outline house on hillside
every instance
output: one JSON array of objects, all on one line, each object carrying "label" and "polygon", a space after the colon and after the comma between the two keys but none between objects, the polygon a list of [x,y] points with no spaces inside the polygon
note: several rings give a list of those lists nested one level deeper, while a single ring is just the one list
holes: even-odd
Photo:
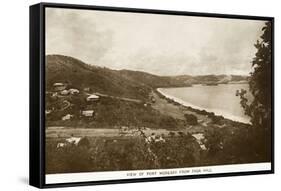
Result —
[{"label": "house on hillside", "polygon": [[74,88],[68,90],[70,94],[75,95],[75,94],[79,94],[79,90],[77,89],[72,89]]},{"label": "house on hillside", "polygon": [[63,121],[68,120],[69,120],[74,116],[70,114],[68,114],[62,117],[62,119]]},{"label": "house on hillside", "polygon": [[53,86],[54,90],[57,91],[61,91],[66,89],[66,85],[62,83],[54,83]]},{"label": "house on hillside", "polygon": [[86,98],[86,100],[89,102],[94,102],[98,101],[100,97],[94,94],[91,95]]},{"label": "house on hillside", "polygon": [[53,110],[47,109],[46,108],[45,113],[46,115],[50,114],[52,111]]},{"label": "house on hillside", "polygon": [[94,110],[84,110],[81,112],[82,116],[87,117],[93,117],[94,115]]},{"label": "house on hillside", "polygon": [[63,90],[59,93],[62,95],[68,95],[69,93],[69,91],[67,90]]},{"label": "house on hillside", "polygon": [[58,96],[58,92],[53,92],[55,93],[52,93],[51,97],[56,98]]},{"label": "house on hillside", "polygon": [[84,91],[89,92],[90,92],[91,88],[87,87],[86,88],[85,86]]},{"label": "house on hillside", "polygon": [[81,137],[74,137],[72,134],[71,137],[66,139],[66,142],[73,145],[78,146],[79,143],[81,139]]}]

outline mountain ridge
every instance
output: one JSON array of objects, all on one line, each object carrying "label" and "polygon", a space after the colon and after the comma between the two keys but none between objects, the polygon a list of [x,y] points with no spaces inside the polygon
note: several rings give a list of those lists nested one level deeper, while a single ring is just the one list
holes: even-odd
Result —
[{"label": "mountain ridge", "polygon": [[68,56],[54,54],[54,55],[46,55],[46,90],[50,89],[54,83],[60,82],[65,83],[72,87],[80,89],[88,87],[94,92],[106,93],[111,95],[129,97],[127,98],[147,99],[152,89],[163,87],[161,88],[170,87],[188,87],[193,84],[216,83],[226,83],[234,79],[234,81],[243,81],[247,80],[248,76],[230,75],[207,75],[193,76],[189,75],[169,76],[161,76],[140,71],[135,71],[123,69],[124,70],[115,70],[104,67],[86,64],[86,63],[78,59]]}]

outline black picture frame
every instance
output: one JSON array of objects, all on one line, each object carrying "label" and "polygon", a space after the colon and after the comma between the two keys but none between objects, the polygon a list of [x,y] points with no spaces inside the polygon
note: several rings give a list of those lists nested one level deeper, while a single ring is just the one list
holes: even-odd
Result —
[{"label": "black picture frame", "polygon": [[[111,7],[67,4],[47,3],[40,3],[35,5],[30,6],[30,83],[30,129],[29,140],[30,144],[29,165],[29,181],[30,185],[40,188],[47,188],[73,186],[96,185],[107,184],[126,183],[155,181],[162,181],[183,179],[204,178],[219,177],[248,175],[269,174],[274,173],[274,18],[272,17],[251,16],[245,15],[236,15],[207,13],[201,13],[178,11],[163,10],[143,9],[116,7]],[[111,11],[118,12],[159,14],[170,15],[194,16],[207,17],[237,19],[260,20],[270,21],[272,24],[272,69],[271,71],[272,75],[271,79],[272,91],[271,93],[272,97],[272,126],[271,131],[272,135],[271,144],[271,170],[247,172],[224,173],[200,175],[176,176],[170,177],[148,178],[117,180],[101,181],[79,182],[68,183],[46,184],[45,181],[45,129],[44,131],[45,123],[45,54],[45,8],[61,8],[87,10]]]}]

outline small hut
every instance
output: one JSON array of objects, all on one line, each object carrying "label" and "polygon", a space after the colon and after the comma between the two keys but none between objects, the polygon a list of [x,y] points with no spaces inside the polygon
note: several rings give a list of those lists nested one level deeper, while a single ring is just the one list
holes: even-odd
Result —
[{"label": "small hut", "polygon": [[61,83],[55,83],[54,82],[53,87],[55,91],[60,91],[65,90],[66,86],[65,84]]},{"label": "small hut", "polygon": [[94,94],[91,95],[86,98],[86,100],[89,102],[94,102],[98,101],[100,97]]},{"label": "small hut", "polygon": [[89,117],[93,117],[94,115],[94,110],[84,110],[81,112],[82,116]]},{"label": "small hut", "polygon": [[69,93],[69,91],[67,90],[63,90],[59,93],[62,95],[68,95]]},{"label": "small hut", "polygon": [[77,89],[72,89],[74,88],[68,90],[70,94],[74,95],[75,94],[79,94],[79,90]]}]

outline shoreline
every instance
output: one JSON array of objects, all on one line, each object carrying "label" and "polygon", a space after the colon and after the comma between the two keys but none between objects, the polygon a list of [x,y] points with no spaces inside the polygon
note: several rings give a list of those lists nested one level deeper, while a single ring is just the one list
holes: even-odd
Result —
[{"label": "shoreline", "polygon": [[164,88],[156,88],[156,91],[160,94],[167,99],[169,99],[185,107],[189,107],[194,110],[201,111],[205,110],[208,114],[213,113],[217,116],[221,116],[224,117],[224,118],[232,121],[241,123],[246,124],[251,124],[250,121],[244,118],[232,115],[232,114],[219,110],[207,108],[203,108],[195,105],[191,103],[185,101],[174,96],[169,95],[164,93],[164,92],[160,90]]}]

